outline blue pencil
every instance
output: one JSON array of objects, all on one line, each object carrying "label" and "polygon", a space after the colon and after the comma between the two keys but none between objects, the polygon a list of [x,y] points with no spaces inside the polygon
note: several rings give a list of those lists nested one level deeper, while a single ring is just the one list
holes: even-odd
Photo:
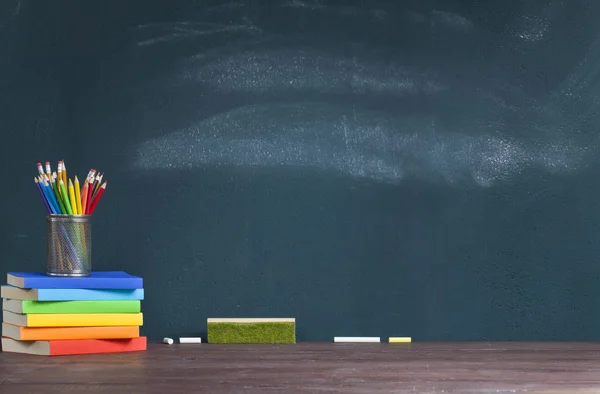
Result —
[{"label": "blue pencil", "polygon": [[57,204],[53,198],[52,194],[51,194],[46,180],[44,178],[42,185],[43,190],[45,193],[48,200],[49,204],[52,209],[52,213],[55,214],[59,214],[60,212],[59,208],[58,208]]},{"label": "blue pencil", "polygon": [[51,209],[43,191],[41,188],[41,186],[38,181],[36,177],[34,177],[34,179],[36,186],[45,206],[48,213],[52,213],[52,209]]},{"label": "blue pencil", "polygon": [[60,213],[60,211],[57,206],[56,202],[53,199],[47,184],[47,180],[44,179],[43,183],[42,184],[43,190],[46,194],[49,204],[52,209],[52,212],[55,214]]},{"label": "blue pencil", "polygon": [[53,189],[51,184],[49,180],[44,180],[44,184],[46,187],[47,192],[54,206],[57,215],[63,213],[57,200]]},{"label": "blue pencil", "polygon": [[57,214],[66,214],[66,210],[65,212],[62,207],[61,209],[62,203],[62,199],[60,203],[57,199],[62,197],[58,196],[57,198],[56,190],[54,188],[53,181],[47,180],[48,184],[48,192],[56,208]]}]

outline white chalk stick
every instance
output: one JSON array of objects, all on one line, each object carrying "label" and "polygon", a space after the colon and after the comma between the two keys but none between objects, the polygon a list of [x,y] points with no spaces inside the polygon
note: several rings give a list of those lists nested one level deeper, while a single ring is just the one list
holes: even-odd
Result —
[{"label": "white chalk stick", "polygon": [[182,343],[202,343],[201,338],[197,337],[185,337],[183,338],[179,338],[179,342]]},{"label": "white chalk stick", "polygon": [[380,337],[334,337],[334,342],[346,342],[365,343],[373,343],[380,342]]},{"label": "white chalk stick", "polygon": [[163,339],[163,343],[169,344],[170,345],[174,343],[174,340],[171,338],[166,337]]}]

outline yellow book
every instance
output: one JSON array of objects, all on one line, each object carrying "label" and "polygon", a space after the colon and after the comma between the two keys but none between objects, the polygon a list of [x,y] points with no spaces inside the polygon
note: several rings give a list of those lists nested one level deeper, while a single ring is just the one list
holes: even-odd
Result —
[{"label": "yellow book", "polygon": [[143,326],[143,317],[142,313],[108,313],[86,314],[19,314],[3,310],[3,322],[22,327],[69,327],[112,326]]}]

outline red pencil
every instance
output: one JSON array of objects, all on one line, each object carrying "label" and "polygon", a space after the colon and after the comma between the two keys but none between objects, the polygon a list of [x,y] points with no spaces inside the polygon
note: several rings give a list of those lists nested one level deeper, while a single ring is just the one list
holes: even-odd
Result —
[{"label": "red pencil", "polygon": [[90,207],[88,214],[92,214],[94,212],[95,208],[104,192],[106,188],[107,184],[107,182],[104,182],[100,188]]},{"label": "red pencil", "polygon": [[93,179],[91,179],[89,184],[88,187],[88,193],[87,204],[87,208],[86,210],[87,214],[91,214],[91,206],[93,194]]}]

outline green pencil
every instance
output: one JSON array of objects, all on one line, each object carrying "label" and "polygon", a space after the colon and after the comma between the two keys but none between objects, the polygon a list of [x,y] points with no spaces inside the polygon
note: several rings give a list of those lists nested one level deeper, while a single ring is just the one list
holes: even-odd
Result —
[{"label": "green pencil", "polygon": [[56,199],[59,205],[60,212],[61,214],[65,214],[66,213],[66,209],[63,203],[63,201],[58,190],[57,182],[53,179],[52,178],[51,184],[54,192],[54,196]]},{"label": "green pencil", "polygon": [[62,195],[64,198],[64,204],[66,208],[67,214],[72,215],[73,213],[68,197],[68,196],[63,180],[61,179],[59,185],[60,183],[60,187],[62,194]]}]

